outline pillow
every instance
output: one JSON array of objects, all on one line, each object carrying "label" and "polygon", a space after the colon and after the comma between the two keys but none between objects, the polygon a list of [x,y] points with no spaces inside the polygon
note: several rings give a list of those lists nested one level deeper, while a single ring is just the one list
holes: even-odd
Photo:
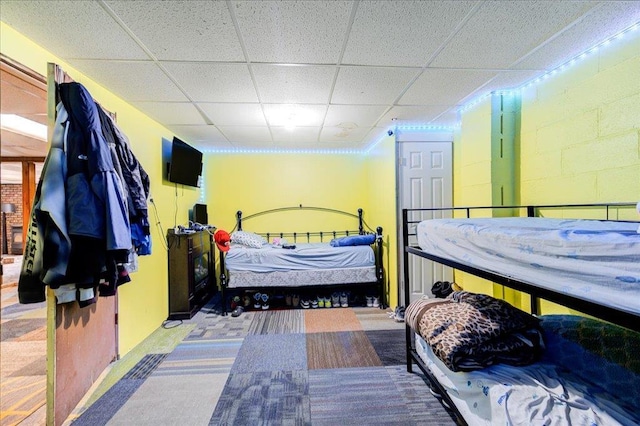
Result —
[{"label": "pillow", "polygon": [[239,231],[234,231],[231,236],[231,242],[234,243],[253,248],[260,248],[266,244],[267,244],[267,240],[263,237],[257,234],[251,232]]},{"label": "pillow", "polygon": [[375,234],[366,234],[362,235],[347,236],[330,240],[330,245],[334,247],[349,246],[366,245],[370,245],[374,243],[376,238]]}]

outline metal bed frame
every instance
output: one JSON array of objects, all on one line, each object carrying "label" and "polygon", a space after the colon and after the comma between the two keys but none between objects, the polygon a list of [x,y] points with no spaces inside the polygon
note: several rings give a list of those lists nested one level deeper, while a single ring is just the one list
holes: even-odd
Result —
[{"label": "metal bed frame", "polygon": [[[410,232],[410,227],[414,226],[422,220],[409,220],[409,214],[413,212],[427,212],[439,214],[443,212],[462,212],[469,219],[472,211],[517,211],[526,210],[526,217],[537,217],[542,209],[565,209],[569,210],[578,208],[604,210],[604,216],[602,220],[610,220],[612,210],[635,208],[636,203],[628,203],[607,203],[555,205],[500,206],[462,207],[419,209],[402,209],[402,229],[405,248],[403,253],[404,261],[404,302],[407,307],[410,302],[410,274],[408,262],[409,254],[419,256],[507,287],[524,292],[530,295],[530,309],[532,314],[537,315],[540,310],[540,299],[548,300],[578,311],[636,331],[640,331],[640,315],[620,311],[591,301],[587,301],[555,291],[536,287],[535,283],[527,282],[515,279],[507,274],[500,274],[480,269],[455,261],[425,252],[418,247],[407,245],[410,236],[416,236],[415,230]],[[463,425],[467,424],[444,388],[432,374],[418,354],[415,346],[414,331],[406,324],[407,372],[413,372],[413,362],[417,365],[429,381],[432,390],[441,397],[447,409],[451,412],[458,424]]]},{"label": "metal bed frame", "polygon": [[[372,233],[376,235],[374,246],[375,269],[376,281],[371,283],[347,283],[322,286],[324,288],[344,287],[350,285],[360,285],[375,284],[380,297],[380,309],[386,309],[386,292],[384,287],[383,248],[382,227],[377,227],[375,231],[364,221],[362,208],[358,209],[357,214],[329,208],[305,206],[300,205],[293,207],[286,207],[267,210],[243,217],[241,211],[236,212],[236,224],[231,232],[236,230],[242,231],[243,222],[253,218],[269,214],[290,211],[316,211],[349,216],[358,219],[358,230],[341,230],[306,232],[256,232],[256,234],[263,236],[269,241],[275,237],[292,239],[294,244],[301,241],[311,242],[317,240],[323,242],[325,238],[329,239],[345,236]],[[225,253],[220,250],[220,278],[222,298],[222,315],[227,315],[227,301],[228,279],[225,264]],[[317,286],[305,286],[302,288],[317,288]],[[270,287],[272,289],[293,287]]]}]

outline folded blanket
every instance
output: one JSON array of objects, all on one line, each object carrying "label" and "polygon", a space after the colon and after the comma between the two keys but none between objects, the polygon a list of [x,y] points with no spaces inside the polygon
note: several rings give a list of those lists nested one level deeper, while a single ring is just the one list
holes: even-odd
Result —
[{"label": "folded blanket", "polygon": [[430,344],[435,354],[453,371],[468,371],[482,368],[497,363],[504,363],[514,365],[526,365],[538,360],[544,348],[543,338],[538,319],[510,305],[506,302],[486,295],[463,292],[453,292],[448,299],[422,299],[409,305],[405,313],[405,321]]}]

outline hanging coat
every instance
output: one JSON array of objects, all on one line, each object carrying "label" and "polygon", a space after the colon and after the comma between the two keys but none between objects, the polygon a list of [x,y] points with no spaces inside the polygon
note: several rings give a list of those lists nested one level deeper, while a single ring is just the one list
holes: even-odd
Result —
[{"label": "hanging coat", "polygon": [[106,269],[106,277],[109,282],[117,280],[116,263],[126,263],[131,244],[131,237],[126,199],[121,182],[114,168],[109,147],[103,135],[97,107],[90,94],[80,83],[73,82],[59,84],[60,97],[69,115],[69,128],[67,138],[67,166],[66,199],[68,232],[73,245],[67,275],[80,287],[90,287],[98,285],[101,273]]},{"label": "hanging coat", "polygon": [[67,231],[66,220],[65,190],[66,168],[66,159],[64,151],[64,140],[68,123],[68,115],[63,105],[59,103],[56,108],[57,116],[53,132],[52,142],[39,181],[33,206],[26,249],[18,284],[18,294],[20,303],[36,303],[45,301],[45,284],[55,288],[68,282],[66,275],[71,247],[71,242]]}]

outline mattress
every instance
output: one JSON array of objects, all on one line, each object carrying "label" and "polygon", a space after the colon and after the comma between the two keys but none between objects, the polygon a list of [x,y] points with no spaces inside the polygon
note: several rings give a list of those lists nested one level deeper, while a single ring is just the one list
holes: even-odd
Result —
[{"label": "mattress", "polygon": [[[430,347],[419,335],[415,334],[416,351],[436,380],[443,386],[465,420],[471,425],[583,424],[588,425],[640,425],[640,414],[636,409],[640,375],[604,358],[599,354],[574,343],[567,335],[583,332],[591,327],[584,327],[583,319],[572,321],[559,321],[556,317],[547,322],[542,316],[545,333],[552,342],[545,356],[540,362],[524,367],[504,365],[494,365],[481,370],[469,372],[452,372],[434,354]],[[584,370],[574,364],[576,359],[588,359],[599,367],[597,372]],[[571,326],[565,333],[555,329],[558,325]],[[630,339],[635,343],[631,350],[637,351],[640,338]],[[565,352],[566,344],[573,344],[573,351]],[[564,363],[569,353],[574,360],[568,364]],[[615,371],[615,374],[607,374],[602,370]],[[623,376],[627,378],[621,382],[617,381]],[[630,352],[635,359],[637,352]]]},{"label": "mattress", "polygon": [[236,245],[232,245],[225,257],[225,265],[229,272],[240,271],[263,272],[322,269],[331,270],[354,268],[370,267],[375,265],[374,250],[368,245],[339,247],[333,247],[328,243],[307,243],[305,244],[296,244],[294,249],[287,249],[272,245],[266,245],[261,248],[252,248]]},{"label": "mattress", "polygon": [[480,218],[476,219],[437,219],[422,221],[416,227],[418,245],[425,252],[540,287],[564,293],[588,301],[595,301],[604,306],[635,314],[640,314],[640,235],[637,231],[638,223],[589,220],[572,220],[541,218]]},{"label": "mattress", "polygon": [[297,244],[295,249],[286,249],[275,246],[267,245],[259,249],[233,245],[225,256],[225,265],[229,273],[228,288],[260,287],[296,287],[361,283],[371,283],[377,281],[374,252],[369,245],[357,246],[333,247],[328,243],[308,243],[306,244]]}]

